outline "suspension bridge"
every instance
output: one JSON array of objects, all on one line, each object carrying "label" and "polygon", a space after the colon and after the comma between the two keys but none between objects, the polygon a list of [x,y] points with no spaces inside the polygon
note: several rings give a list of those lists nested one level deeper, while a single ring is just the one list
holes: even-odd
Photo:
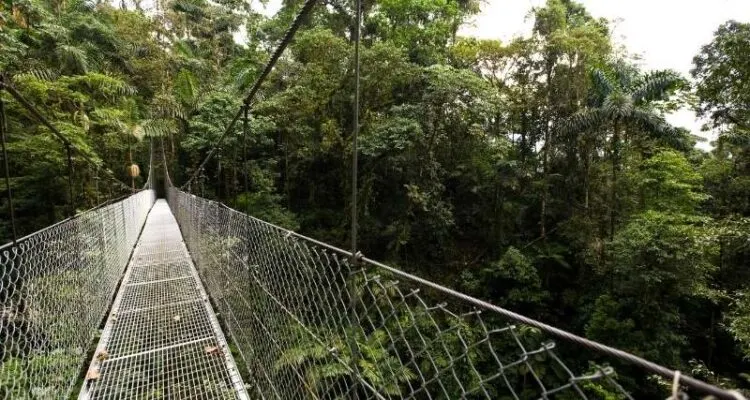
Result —
[{"label": "suspension bridge", "polygon": [[[64,398],[95,399],[147,399],[354,398],[391,399],[412,398],[561,399],[632,398],[618,382],[621,378],[612,364],[636,367],[674,382],[674,398],[713,396],[728,399],[743,399],[739,393],[721,389],[625,352],[586,339],[377,262],[287,230],[172,186],[167,175],[167,199],[157,199],[150,175],[146,188],[136,194],[82,213],[0,248],[2,279],[2,364],[0,368],[0,396],[6,399]],[[590,365],[567,365],[564,355],[573,352],[591,354]]]},{"label": "suspension bridge", "polygon": [[[143,189],[68,218],[28,236],[16,239],[12,192],[9,184],[4,107],[0,97],[0,122],[7,200],[15,240],[0,248],[0,398],[9,399],[303,399],[363,398],[368,399],[633,399],[620,382],[630,378],[621,371],[658,377],[670,386],[670,399],[711,396],[722,399],[745,399],[739,392],[720,388],[629,353],[587,339],[372,260],[357,252],[357,151],[352,151],[352,248],[344,250],[285,229],[191,193],[191,186],[241,118],[245,133],[252,99],[316,1],[307,0],[222,136],[182,188],[172,185],[162,145],[161,162],[156,162],[153,141],[148,179]],[[73,200],[73,157],[129,190],[109,171],[95,163],[3,78],[0,86],[62,142],[67,155],[71,204]],[[353,148],[357,149],[359,98],[359,32],[362,8],[358,1],[355,38],[355,96]],[[569,354],[586,355],[588,364],[565,362]]]}]

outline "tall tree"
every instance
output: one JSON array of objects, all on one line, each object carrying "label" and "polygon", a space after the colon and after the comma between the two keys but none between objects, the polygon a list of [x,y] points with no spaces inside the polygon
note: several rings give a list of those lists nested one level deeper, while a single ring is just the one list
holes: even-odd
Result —
[{"label": "tall tree", "polygon": [[651,106],[652,101],[666,100],[671,93],[682,84],[683,80],[672,71],[656,71],[643,75],[619,64],[610,75],[598,69],[591,72],[594,90],[590,106],[572,116],[564,126],[564,130],[571,132],[601,129],[608,138],[611,166],[609,228],[610,238],[614,237],[617,220],[617,214],[620,207],[618,203],[618,179],[621,167],[622,145],[632,142],[641,131],[663,143],[675,147],[683,147],[683,140],[679,131],[667,123]]}]

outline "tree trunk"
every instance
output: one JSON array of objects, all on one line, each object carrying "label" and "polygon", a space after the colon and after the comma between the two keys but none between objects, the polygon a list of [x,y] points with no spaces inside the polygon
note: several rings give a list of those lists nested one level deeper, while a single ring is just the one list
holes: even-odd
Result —
[{"label": "tree trunk", "polygon": [[620,164],[619,159],[619,123],[615,121],[614,126],[614,130],[612,138],[612,155],[611,160],[612,164],[611,179],[611,186],[610,217],[610,240],[612,240],[614,236],[618,207],[618,203],[617,190],[618,192],[617,182]]},{"label": "tree trunk", "polygon": [[548,60],[546,66],[547,102],[547,118],[544,135],[544,145],[542,149],[542,186],[540,220],[540,234],[541,238],[546,239],[546,222],[547,202],[548,190],[549,160],[549,153],[551,149],[551,131],[553,123],[552,102],[552,96],[551,77],[553,64],[554,60]]},{"label": "tree trunk", "polygon": [[545,132],[545,144],[542,150],[543,152],[543,160],[542,189],[541,201],[540,220],[540,235],[542,238],[546,238],[546,222],[547,194],[548,156],[549,134]]},{"label": "tree trunk", "polygon": [[589,150],[586,145],[584,148],[583,160],[584,158],[584,180],[583,184],[584,188],[584,204],[585,214],[588,219],[589,215],[590,189],[590,165]]}]

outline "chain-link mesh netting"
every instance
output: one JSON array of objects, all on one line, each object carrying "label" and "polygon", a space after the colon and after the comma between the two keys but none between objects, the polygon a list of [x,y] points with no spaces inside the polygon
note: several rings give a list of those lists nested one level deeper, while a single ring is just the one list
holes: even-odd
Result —
[{"label": "chain-link mesh netting", "polygon": [[67,398],[72,390],[86,360],[86,352],[91,344],[105,315],[144,221],[155,199],[153,190],[145,190],[118,202],[90,210],[0,248],[0,301],[2,305],[0,320],[0,340],[2,344],[0,371],[0,399],[36,399]]},{"label": "chain-link mesh netting", "polygon": [[351,268],[348,253],[237,212],[217,203],[173,189],[169,191],[170,203],[209,294],[246,367],[247,379],[258,395],[269,398],[481,398],[504,399],[553,398],[629,398],[628,394],[614,381],[612,368],[591,365],[582,371],[573,371],[559,358],[554,343],[545,340],[538,329],[520,324],[514,324],[500,315],[474,309],[459,299],[414,280],[407,279],[366,260]]},{"label": "chain-link mesh netting", "polygon": [[248,397],[224,337],[193,266],[176,222],[164,200],[159,199],[150,212],[120,287],[87,374],[87,379],[82,387],[79,400],[148,399],[231,399],[246,400]]}]

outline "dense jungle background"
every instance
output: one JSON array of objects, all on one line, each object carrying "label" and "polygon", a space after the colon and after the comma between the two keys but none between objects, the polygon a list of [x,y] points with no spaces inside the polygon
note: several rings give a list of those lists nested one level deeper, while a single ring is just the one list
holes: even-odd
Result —
[{"label": "dense jungle background", "polygon": [[[508,42],[461,37],[457,32],[483,5],[475,0],[366,0],[364,5],[359,206],[361,248],[365,255],[598,341],[615,346],[718,385],[750,388],[750,24],[727,20],[695,57],[692,76],[640,69],[638,59],[612,39],[610,22],[591,14],[581,5],[571,0],[548,0],[545,6],[530,10],[534,33]],[[131,185],[125,167],[136,162],[142,171],[132,184],[141,187],[148,172],[150,142],[163,144],[174,184],[183,184],[214,145],[300,7],[301,0],[285,0],[279,13],[269,17],[240,0],[166,0],[116,4],[78,0],[4,0],[0,5],[0,70],[8,81],[104,169]],[[237,125],[191,191],[314,238],[346,247],[350,222],[350,172],[353,95],[353,1],[325,0],[305,23],[253,105],[249,126]],[[115,189],[79,156],[74,157],[76,190],[69,199],[65,148],[7,93],[3,93],[11,180],[19,234],[26,234],[66,217],[71,202],[80,211],[125,192]],[[666,122],[664,115],[682,107],[695,109],[718,135],[709,152],[696,148],[699,137]],[[671,383],[648,377],[635,391],[649,398]],[[12,238],[4,191],[0,205],[0,238]],[[624,379],[643,380],[642,372],[619,366]]]}]

